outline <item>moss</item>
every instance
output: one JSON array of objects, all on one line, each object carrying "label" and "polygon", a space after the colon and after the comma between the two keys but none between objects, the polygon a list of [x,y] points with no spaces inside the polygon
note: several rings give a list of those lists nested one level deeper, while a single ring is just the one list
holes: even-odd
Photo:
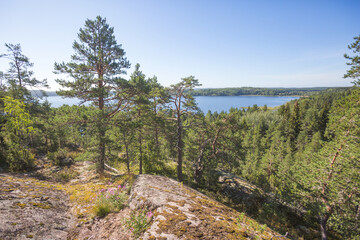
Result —
[{"label": "moss", "polygon": [[146,202],[148,200],[144,197],[142,195],[139,199],[144,202]]},{"label": "moss", "polygon": [[19,207],[23,209],[24,208],[26,207],[26,203],[22,203],[18,202],[14,204],[14,205]]},{"label": "moss", "polygon": [[177,204],[178,206],[183,207],[187,201],[185,200],[177,200],[179,201],[176,200],[168,199],[167,198],[168,202],[173,202]]},{"label": "moss", "polygon": [[32,206],[44,209],[50,209],[52,206],[48,204],[42,203],[33,202],[29,202],[29,204],[34,205]]},{"label": "moss", "polygon": [[[159,232],[172,233],[179,237],[191,238],[201,238],[204,236],[211,236],[218,239],[247,239],[249,233],[244,231],[238,227],[235,219],[238,214],[235,210],[228,208],[222,204],[208,198],[197,195],[197,197],[195,192],[185,189],[189,195],[187,200],[178,201],[169,199],[167,200],[176,204],[177,205],[169,204],[165,205],[165,207],[170,210],[158,214],[165,217],[166,220],[160,220],[158,226],[160,230]],[[190,205],[189,211],[196,216],[191,218],[192,221],[201,220],[197,227],[191,225],[191,223],[187,216],[178,209],[179,206],[183,206],[186,204]],[[252,235],[257,232],[251,231]],[[217,215],[217,218],[213,217]]]},{"label": "moss", "polygon": [[70,184],[72,185],[67,184],[62,186],[61,189],[65,191],[69,194],[69,198],[73,205],[72,213],[76,216],[81,216],[82,218],[86,218],[90,219],[95,215],[94,212],[95,199],[101,188],[102,189],[108,187],[104,184],[87,183],[85,184]]},{"label": "moss", "polygon": [[168,208],[172,209],[174,211],[178,210],[178,207],[173,205],[168,204],[164,205]]},{"label": "moss", "polygon": [[[187,219],[186,215],[181,212],[181,211],[177,209],[173,209],[173,212],[163,211],[160,215],[164,216],[167,220],[160,220],[158,226],[161,231],[167,233],[173,233],[178,236],[179,236],[183,235],[186,231],[186,229],[182,228],[181,223]],[[168,207],[174,207],[170,205],[169,205],[165,205]]]},{"label": "moss", "polygon": [[11,189],[0,189],[0,191],[7,192],[11,192],[15,190],[13,189],[9,188]]}]

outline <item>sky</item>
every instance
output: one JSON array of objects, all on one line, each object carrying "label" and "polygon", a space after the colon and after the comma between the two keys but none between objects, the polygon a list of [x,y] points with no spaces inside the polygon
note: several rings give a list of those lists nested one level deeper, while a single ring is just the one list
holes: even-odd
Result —
[{"label": "sky", "polygon": [[[347,47],[360,32],[360,0],[305,0],[301,1],[259,0],[136,0],[129,1],[117,0],[21,0],[0,0],[0,54],[7,53],[5,43],[20,44],[24,53],[34,64],[34,76],[39,79],[47,78],[52,91],[58,89],[55,79],[61,77],[53,73],[55,62],[69,62],[74,51],[72,47],[73,42],[78,39],[77,35],[87,19],[94,19],[99,15],[105,18],[110,26],[114,27],[114,34],[117,42],[121,44],[132,66],[124,77],[128,79],[136,63],[140,64],[140,68],[147,77],[157,76],[159,82],[166,87],[175,84],[185,77],[192,75],[199,80],[203,88],[244,87],[316,87],[351,86],[351,79],[342,79],[348,68],[343,53],[350,53]],[[8,60],[0,57],[0,71],[6,72],[8,68]]]}]

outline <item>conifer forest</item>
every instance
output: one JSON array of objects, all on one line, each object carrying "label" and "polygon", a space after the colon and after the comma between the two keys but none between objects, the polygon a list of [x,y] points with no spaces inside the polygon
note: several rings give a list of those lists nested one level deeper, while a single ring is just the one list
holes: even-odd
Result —
[{"label": "conifer forest", "polygon": [[[315,230],[314,239],[359,239],[360,221],[360,36],[355,36],[345,56],[349,66],[344,75],[344,82],[352,82],[354,87],[321,89],[297,92],[293,89],[287,90],[300,98],[274,108],[256,105],[246,108],[232,108],[225,112],[202,112],[197,106],[194,95],[235,95],[248,94],[235,89],[215,90],[198,90],[202,81],[194,76],[185,76],[169,87],[161,86],[156,76],[148,76],[141,70],[141,65],[128,60],[121,44],[116,41],[113,29],[102,16],[86,20],[73,44],[73,53],[70,62],[54,62],[54,71],[57,75],[57,83],[62,87],[56,93],[63,97],[81,99],[81,105],[53,107],[45,100],[46,92],[31,89],[46,89],[48,81],[34,78],[32,68],[36,59],[24,55],[19,43],[6,43],[7,52],[1,53],[1,61],[8,61],[8,69],[0,69],[0,167],[3,172],[30,172],[37,168],[37,158],[48,158],[53,165],[62,165],[64,159],[70,158],[76,162],[94,161],[98,176],[104,176],[106,168],[114,168],[122,174],[145,174],[166,176],[177,180],[239,211],[244,212],[253,218],[282,233],[289,232],[293,239],[302,239],[304,232]],[[257,187],[261,196],[250,206],[241,198],[235,197],[218,183],[220,174],[232,174]],[[284,90],[260,89],[259,95],[282,95]],[[127,72],[131,65],[135,66],[134,72]],[[252,95],[256,89],[249,88]]]}]

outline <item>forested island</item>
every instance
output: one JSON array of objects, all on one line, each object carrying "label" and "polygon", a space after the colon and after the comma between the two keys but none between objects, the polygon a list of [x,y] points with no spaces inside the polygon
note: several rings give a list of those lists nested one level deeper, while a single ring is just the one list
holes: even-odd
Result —
[{"label": "forested island", "polygon": [[[8,52],[0,56],[9,60],[9,69],[1,72],[0,113],[0,135],[1,199],[11,202],[13,211],[24,212],[36,209],[65,213],[68,205],[72,206],[72,213],[76,223],[72,229],[62,235],[72,239],[86,239],[92,234],[108,234],[95,229],[115,229],[127,237],[135,239],[144,236],[148,239],[170,236],[178,240],[182,236],[199,239],[285,239],[359,239],[360,223],[360,88],[359,69],[360,35],[349,47],[356,54],[344,56],[349,60],[350,68],[344,77],[353,79],[354,86],[350,88],[283,88],[248,88],[194,89],[200,86],[200,81],[193,76],[185,77],[170,87],[162,87],[155,76],[149,78],[140,69],[140,63],[126,80],[125,72],[130,66],[121,45],[116,42],[113,31],[104,18],[99,16],[95,19],[86,21],[73,45],[74,53],[70,62],[55,63],[54,69],[60,78],[56,81],[63,87],[56,94],[66,97],[75,97],[91,105],[52,107],[46,102],[42,103],[30,92],[29,87],[47,87],[46,80],[34,79],[30,59],[23,55],[19,44],[6,44]],[[254,106],[244,109],[232,109],[228,112],[199,112],[193,96],[212,96],[255,95],[293,95],[308,96],[287,103],[276,109]],[[2,217],[7,236],[32,238],[43,231],[41,227],[51,227],[40,218],[32,230],[16,219],[8,221]],[[67,221],[65,217],[53,220],[57,230],[67,228],[58,225]],[[62,192],[69,203],[60,202]],[[178,198],[169,199],[169,194],[178,194]],[[201,195],[190,188],[191,187],[208,196]]]}]

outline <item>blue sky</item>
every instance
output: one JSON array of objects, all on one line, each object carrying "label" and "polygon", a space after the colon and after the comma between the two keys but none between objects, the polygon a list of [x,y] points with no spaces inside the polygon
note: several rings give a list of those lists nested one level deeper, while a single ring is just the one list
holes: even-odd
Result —
[{"label": "blue sky", "polygon": [[[128,78],[136,63],[140,63],[142,71],[149,77],[156,75],[160,83],[166,86],[179,82],[182,77],[194,75],[205,88],[250,86],[257,87],[306,87],[329,86],[351,86],[351,80],[342,78],[348,67],[343,56],[348,51],[347,47],[360,32],[360,0],[295,1],[219,0],[196,1],[154,0],[113,1],[73,0],[52,1],[46,0],[0,0],[0,53],[6,53],[5,43],[20,43],[24,53],[34,64],[35,76],[40,79],[47,78],[53,90],[58,88],[54,80],[57,76],[53,72],[54,62],[68,61],[73,53],[72,44],[86,19],[94,19],[98,14],[106,18],[109,25],[114,27],[116,39],[121,43],[132,66],[128,71]],[[1,58],[0,63],[0,71],[6,71],[8,67],[7,59]]]}]

